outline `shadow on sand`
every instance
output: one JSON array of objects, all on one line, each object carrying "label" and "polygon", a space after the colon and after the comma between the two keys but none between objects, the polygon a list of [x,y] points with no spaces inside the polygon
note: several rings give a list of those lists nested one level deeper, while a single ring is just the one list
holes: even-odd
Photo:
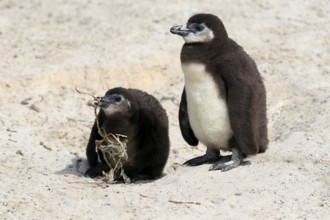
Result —
[{"label": "shadow on sand", "polygon": [[73,157],[71,160],[72,163],[67,165],[66,166],[63,170],[57,171],[56,174],[61,175],[73,175],[82,177],[85,176],[85,173],[88,168],[88,164],[87,160],[78,156]]}]

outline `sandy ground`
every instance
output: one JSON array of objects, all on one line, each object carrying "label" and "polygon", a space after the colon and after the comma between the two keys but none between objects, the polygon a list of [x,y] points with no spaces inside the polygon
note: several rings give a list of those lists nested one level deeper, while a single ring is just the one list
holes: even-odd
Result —
[{"label": "sandy ground", "polygon": [[[73,0],[34,0],[28,1],[0,0],[0,214],[2,219],[325,219],[330,216],[330,110],[330,2],[326,0],[293,1],[243,0],[200,1],[184,0],[171,3],[167,1]],[[266,153],[249,159],[252,164],[226,172],[208,172],[209,165],[194,167],[184,167],[180,165],[188,159],[204,153],[205,147],[192,148],[185,143],[180,134],[177,117],[178,105],[183,83],[183,76],[179,61],[179,55],[183,40],[169,33],[169,28],[175,24],[182,24],[195,12],[211,12],[221,17],[231,38],[239,42],[255,60],[264,78],[268,96],[268,111],[270,147]],[[74,92],[75,87],[101,95],[108,89],[116,86],[140,88],[156,96],[167,110],[170,120],[171,154],[162,179],[150,182],[102,187],[99,181],[82,176],[87,168],[85,148],[93,121],[93,109],[86,105],[89,97]]]}]

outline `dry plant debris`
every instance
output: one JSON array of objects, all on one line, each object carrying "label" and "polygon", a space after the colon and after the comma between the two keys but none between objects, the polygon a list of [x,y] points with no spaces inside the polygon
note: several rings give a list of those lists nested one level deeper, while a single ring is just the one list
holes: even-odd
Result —
[{"label": "dry plant debris", "polygon": [[97,108],[100,100],[91,94],[86,92],[82,92],[75,88],[78,93],[83,94],[90,95],[94,100],[93,104],[94,110],[95,119],[98,131],[98,132],[103,139],[95,141],[96,149],[94,150],[100,150],[102,153],[106,162],[110,169],[111,170],[107,173],[105,175],[104,181],[107,183],[113,183],[117,178],[122,177],[125,183],[131,183],[130,179],[125,173],[123,168],[123,164],[128,160],[127,149],[127,144],[128,140],[127,136],[119,134],[113,134],[111,133],[107,134],[105,130],[101,127],[98,118]]},{"label": "dry plant debris", "polygon": [[37,112],[38,112],[42,111],[36,106],[34,106],[36,105],[32,103],[32,98],[28,98],[21,101],[22,106],[23,105],[25,105],[31,109]]}]

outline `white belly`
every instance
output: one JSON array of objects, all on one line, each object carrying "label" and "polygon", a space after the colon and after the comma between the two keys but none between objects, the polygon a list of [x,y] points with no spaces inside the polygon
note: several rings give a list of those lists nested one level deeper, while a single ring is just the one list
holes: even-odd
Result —
[{"label": "white belly", "polygon": [[208,147],[228,150],[228,140],[232,135],[232,131],[229,120],[227,104],[219,95],[219,90],[210,74],[206,73],[205,66],[201,64],[192,63],[190,64],[183,64],[182,67],[185,77],[185,86],[188,109],[189,120],[193,131],[198,140]]}]

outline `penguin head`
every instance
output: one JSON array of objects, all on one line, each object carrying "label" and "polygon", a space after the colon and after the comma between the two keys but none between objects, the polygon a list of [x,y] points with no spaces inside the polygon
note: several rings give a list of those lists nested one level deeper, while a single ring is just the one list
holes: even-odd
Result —
[{"label": "penguin head", "polygon": [[107,117],[114,116],[126,116],[124,117],[130,116],[132,111],[132,107],[130,102],[124,95],[115,93],[113,94],[106,94],[105,96],[101,97],[97,97],[97,101],[96,101],[95,105],[101,108],[104,112]]},{"label": "penguin head", "polygon": [[189,18],[188,22],[183,25],[177,25],[173,26],[170,30],[171,33],[176,34],[182,36],[186,44],[199,43],[208,43],[213,41],[217,39],[227,40],[228,36],[224,26],[220,19],[216,16],[211,14],[196,14]]}]

